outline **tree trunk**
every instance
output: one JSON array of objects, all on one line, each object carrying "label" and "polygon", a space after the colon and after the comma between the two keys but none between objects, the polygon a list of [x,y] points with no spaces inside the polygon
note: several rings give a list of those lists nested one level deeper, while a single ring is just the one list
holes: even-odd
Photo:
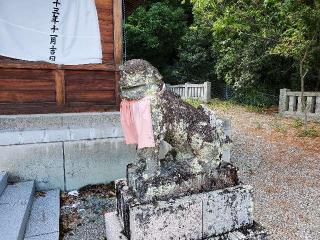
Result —
[{"label": "tree trunk", "polygon": [[303,125],[304,129],[304,131],[306,131],[308,127],[308,121],[306,109],[306,103],[304,97],[304,88],[305,86],[303,74],[303,63],[301,60],[300,65],[300,81],[301,87],[300,85],[301,91],[301,109],[303,113],[304,117]]},{"label": "tree trunk", "polygon": [[[302,111],[304,115],[304,131],[307,131],[308,129],[308,118],[306,106],[306,102],[304,98],[305,88],[305,78],[308,73],[309,69],[308,66],[305,66],[305,70],[304,68],[308,55],[308,47],[305,51],[304,55],[300,61],[299,66],[301,89],[301,97]],[[315,35],[313,38],[314,39]]]},{"label": "tree trunk", "polygon": [[300,74],[301,92],[301,101],[302,107],[301,109],[303,113],[304,117],[303,125],[304,127],[304,131],[307,131],[308,129],[308,117],[307,113],[306,102],[304,98],[305,88],[305,77],[308,71],[307,68],[305,71],[303,66],[304,64],[304,58],[301,62],[300,60]]}]

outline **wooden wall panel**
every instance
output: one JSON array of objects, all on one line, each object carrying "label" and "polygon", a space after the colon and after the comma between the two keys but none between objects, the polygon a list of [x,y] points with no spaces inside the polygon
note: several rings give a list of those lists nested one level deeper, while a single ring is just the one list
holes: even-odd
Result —
[{"label": "wooden wall panel", "polygon": [[91,103],[100,104],[102,105],[108,103],[115,103],[115,98],[114,91],[81,91],[77,92],[69,92],[66,97],[66,100],[67,104],[70,103],[75,103],[80,102],[85,103]]},{"label": "wooden wall panel", "polygon": [[114,72],[96,71],[93,73],[90,71],[67,71],[65,75],[66,89],[67,92],[75,92],[81,90],[89,90],[87,91],[94,90],[115,90]]},{"label": "wooden wall panel", "polygon": [[70,104],[80,102],[85,103],[86,101],[89,105],[91,103],[98,104],[115,104],[115,88],[116,84],[115,83],[114,72],[100,71],[65,71],[65,78],[66,100],[66,104]]},{"label": "wooden wall panel", "polygon": [[33,103],[48,102],[55,102],[55,94],[51,92],[45,91],[27,91],[29,92],[21,91],[8,91],[6,92],[0,91],[0,103]]},{"label": "wooden wall panel", "polygon": [[9,69],[0,69],[0,103],[28,103],[55,102],[55,91],[54,76],[52,71],[48,70],[39,70]]}]

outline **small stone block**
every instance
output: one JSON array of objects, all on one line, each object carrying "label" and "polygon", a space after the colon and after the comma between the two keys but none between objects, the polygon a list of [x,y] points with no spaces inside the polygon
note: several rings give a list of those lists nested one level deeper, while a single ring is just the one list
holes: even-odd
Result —
[{"label": "small stone block", "polygon": [[201,239],[202,235],[202,203],[195,198],[190,197],[166,201],[160,201],[155,204],[147,204],[139,205],[130,209],[130,240],[136,240],[155,239],[159,240],[178,239]]},{"label": "small stone block", "polygon": [[66,128],[64,128],[59,129],[46,129],[45,131],[44,142],[54,142],[65,141],[69,141],[70,139],[70,130]]},{"label": "small stone block", "polygon": [[34,130],[30,131],[21,131],[20,134],[20,144],[31,144],[36,143],[43,142],[45,137],[45,131],[43,130]]},{"label": "small stone block", "polygon": [[18,131],[10,132],[2,131],[0,133],[0,146],[2,146],[18,144],[20,143],[20,137],[21,139],[20,132]]},{"label": "small stone block", "polygon": [[252,214],[253,210],[252,187],[248,186],[236,186],[238,187],[229,188],[222,190],[213,191],[205,194],[203,205],[203,233],[205,238],[225,233],[253,223],[253,219]]},{"label": "small stone block", "polygon": [[122,233],[122,227],[119,219],[116,212],[105,213],[106,234],[106,238],[109,240],[127,240],[127,239]]},{"label": "small stone block", "polygon": [[70,139],[74,141],[77,140],[79,140],[92,139],[91,134],[91,129],[89,128],[71,128],[70,131]]}]

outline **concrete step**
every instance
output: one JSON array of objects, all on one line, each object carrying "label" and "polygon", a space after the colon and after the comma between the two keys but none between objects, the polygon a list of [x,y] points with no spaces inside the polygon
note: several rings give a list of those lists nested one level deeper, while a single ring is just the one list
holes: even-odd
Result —
[{"label": "concrete step", "polygon": [[10,185],[7,186],[0,197],[0,232],[1,240],[22,240],[24,236],[25,231],[30,213],[34,194],[34,181],[29,181],[27,182],[23,182]]},{"label": "concrete step", "polygon": [[33,204],[30,216],[25,235],[25,240],[59,240],[59,226],[60,204],[60,190],[52,190],[47,192],[39,192],[35,195]]},{"label": "concrete step", "polygon": [[0,197],[2,193],[3,192],[7,185],[8,174],[5,172],[1,172],[0,170]]}]

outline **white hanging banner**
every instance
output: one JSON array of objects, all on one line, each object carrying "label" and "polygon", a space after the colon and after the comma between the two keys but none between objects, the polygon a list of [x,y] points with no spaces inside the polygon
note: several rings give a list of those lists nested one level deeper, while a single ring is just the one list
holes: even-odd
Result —
[{"label": "white hanging banner", "polygon": [[0,0],[0,55],[23,60],[34,61],[44,61],[57,64],[77,65],[78,64],[102,63],[102,52],[98,17],[94,0]]}]

